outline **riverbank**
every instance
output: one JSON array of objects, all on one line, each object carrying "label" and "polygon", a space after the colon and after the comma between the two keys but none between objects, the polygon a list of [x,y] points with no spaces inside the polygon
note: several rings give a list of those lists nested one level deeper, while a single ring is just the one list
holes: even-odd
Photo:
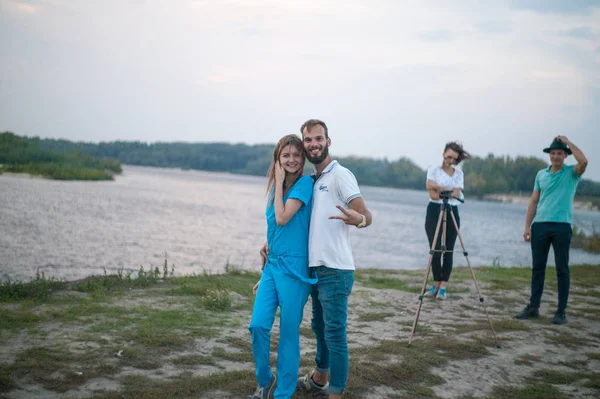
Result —
[{"label": "riverbank", "polygon": [[[0,292],[0,398],[119,398],[123,397],[154,398],[246,398],[255,386],[250,340],[247,329],[253,302],[251,288],[259,274],[229,269],[227,274],[178,277],[169,277],[166,268],[162,274],[157,270],[134,280],[127,276],[104,276],[66,283],[41,279],[26,285],[2,285]],[[425,300],[412,348],[406,347],[414,316],[423,272],[408,271],[361,270],[356,273],[356,283],[351,296],[348,329],[351,363],[347,398],[596,398],[600,392],[600,266],[572,267],[572,283],[568,326],[555,326],[550,323],[556,301],[554,270],[548,271],[541,318],[534,321],[517,321],[511,317],[527,303],[530,274],[529,268],[477,268],[476,274],[501,347],[497,347],[479,303],[468,269],[457,268],[453,274],[448,301]],[[301,327],[302,353],[301,370],[304,374],[312,368],[315,351],[314,337],[310,327],[310,300]],[[272,361],[275,365],[278,322],[273,329]]]},{"label": "riverbank", "polygon": [[[481,196],[483,200],[505,203],[525,204],[526,205],[528,204],[531,197],[522,195],[512,194],[488,194]],[[598,204],[598,199],[590,200],[577,200],[577,199],[573,201],[573,208],[578,210],[593,211],[600,211],[600,207]]]}]

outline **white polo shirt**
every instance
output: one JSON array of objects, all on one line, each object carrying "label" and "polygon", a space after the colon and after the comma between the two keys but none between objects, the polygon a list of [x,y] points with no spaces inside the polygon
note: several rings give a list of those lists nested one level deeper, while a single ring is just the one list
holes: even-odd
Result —
[{"label": "white polo shirt", "polygon": [[[439,185],[443,187],[450,188],[461,188],[460,199],[465,199],[462,191],[464,188],[464,175],[463,171],[459,168],[454,167],[454,172],[452,176],[448,175],[442,168],[441,166],[433,166],[428,169],[427,174],[427,180],[431,180]],[[461,203],[454,198],[450,198],[448,203],[453,206],[457,206]],[[444,201],[440,200],[434,200],[430,198],[430,202],[438,203],[440,204]]]},{"label": "white polo shirt", "polygon": [[343,167],[336,161],[332,161],[325,169],[316,181],[313,187],[313,207],[311,217],[309,237],[309,267],[325,266],[336,269],[351,270],[355,269],[349,234],[349,226],[342,221],[328,218],[340,214],[336,204],[348,209],[350,201],[361,196],[356,178],[348,169]]}]

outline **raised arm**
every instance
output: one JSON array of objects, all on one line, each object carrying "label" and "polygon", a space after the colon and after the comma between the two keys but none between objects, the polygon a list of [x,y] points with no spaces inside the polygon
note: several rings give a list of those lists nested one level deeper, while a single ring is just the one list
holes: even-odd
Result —
[{"label": "raised arm", "polygon": [[284,204],[283,199],[283,184],[285,177],[285,171],[281,166],[279,162],[275,162],[275,182],[274,203],[276,222],[278,226],[285,226],[302,206],[302,201],[294,198],[289,198]]},{"label": "raised arm", "polygon": [[556,139],[568,145],[572,152],[574,157],[577,162],[574,168],[575,173],[577,173],[580,177],[584,173],[587,167],[588,161],[587,159],[581,150],[565,136],[558,135]]}]

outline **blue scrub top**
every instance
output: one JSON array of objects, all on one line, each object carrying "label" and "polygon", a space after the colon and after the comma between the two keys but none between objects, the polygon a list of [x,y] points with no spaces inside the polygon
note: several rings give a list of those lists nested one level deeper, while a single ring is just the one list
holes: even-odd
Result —
[{"label": "blue scrub top", "polygon": [[317,279],[311,279],[308,264],[308,249],[309,229],[312,206],[313,182],[311,176],[302,176],[294,185],[283,198],[284,205],[289,198],[300,200],[303,204],[285,226],[278,226],[276,222],[274,203],[270,203],[266,208],[267,231],[267,240],[269,248],[269,262],[285,273],[306,282],[315,283]]}]

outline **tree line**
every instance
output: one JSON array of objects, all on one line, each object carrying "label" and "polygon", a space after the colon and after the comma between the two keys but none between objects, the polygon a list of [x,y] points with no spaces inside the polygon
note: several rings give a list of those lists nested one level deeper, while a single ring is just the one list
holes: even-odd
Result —
[{"label": "tree line", "polygon": [[[71,141],[59,139],[47,139],[20,137],[5,132],[0,141],[0,163],[11,163],[6,160],[6,147],[1,143],[9,139],[7,135],[12,135],[10,140],[21,140],[21,144],[36,149],[31,151],[19,150],[11,158],[19,157],[20,162],[28,162],[28,158],[47,157],[74,159],[83,165],[95,164],[96,168],[120,172],[120,163],[132,165],[218,171],[261,176],[265,175],[271,160],[274,145],[263,144],[251,145],[244,144],[168,142],[146,143],[139,141],[120,141],[93,143]],[[487,194],[518,194],[529,195],[533,188],[534,179],[537,172],[548,165],[544,160],[534,157],[521,157],[497,156],[489,154],[484,157],[475,156],[465,161],[462,167],[465,174],[465,192],[472,197],[480,197]],[[354,173],[359,183],[363,185],[413,189],[425,189],[426,171],[421,168],[408,158],[404,157],[394,161],[364,157],[349,156],[336,158]],[[578,187],[577,197],[600,197],[600,183],[583,178]]]},{"label": "tree line", "polygon": [[34,175],[38,175],[59,180],[113,180],[113,174],[122,172],[120,162],[116,159],[95,157],[80,151],[65,151],[43,148],[39,139],[34,139],[18,136],[9,132],[0,133],[0,172],[28,173]]}]

